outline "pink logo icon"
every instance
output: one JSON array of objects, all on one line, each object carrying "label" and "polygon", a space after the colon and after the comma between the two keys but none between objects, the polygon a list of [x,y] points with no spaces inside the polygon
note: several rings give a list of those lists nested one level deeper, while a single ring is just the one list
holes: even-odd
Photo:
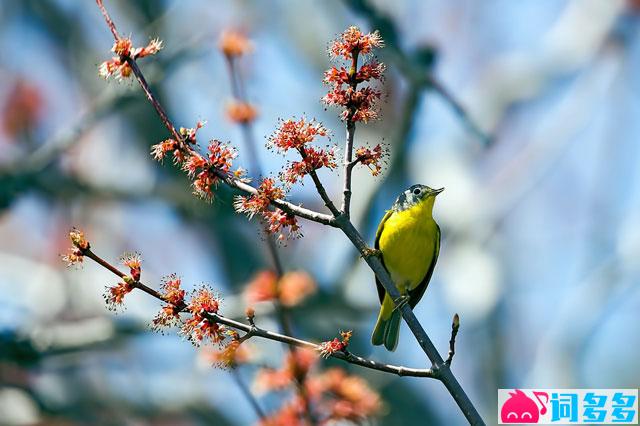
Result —
[{"label": "pink logo icon", "polygon": [[[504,423],[537,423],[539,419],[540,414],[544,415],[547,411],[546,405],[549,399],[547,392],[532,392],[540,405],[540,410],[534,400],[527,396],[521,390],[517,389],[513,392],[509,393],[510,397],[503,405],[501,409],[501,421]],[[541,400],[541,397],[545,398],[544,404]]]}]

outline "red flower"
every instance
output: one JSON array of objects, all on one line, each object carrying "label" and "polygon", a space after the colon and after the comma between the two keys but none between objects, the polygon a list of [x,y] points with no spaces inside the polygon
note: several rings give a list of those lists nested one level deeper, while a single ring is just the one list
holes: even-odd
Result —
[{"label": "red flower", "polygon": [[187,306],[187,310],[191,313],[191,317],[183,323],[180,332],[196,346],[206,339],[215,344],[219,344],[223,342],[226,337],[225,333],[226,329],[224,326],[217,323],[211,322],[207,316],[207,312],[214,314],[218,312],[220,304],[220,299],[211,290],[206,287],[202,287],[194,292]]},{"label": "red flower", "polygon": [[90,248],[89,242],[86,239],[83,232],[77,228],[73,228],[69,233],[70,240],[75,247],[81,250],[86,250]]},{"label": "red flower", "polygon": [[163,328],[177,326],[180,321],[180,310],[184,305],[185,290],[181,289],[181,279],[174,273],[163,278],[163,282],[161,286],[161,291],[163,299],[167,304],[163,306],[152,322],[152,328],[157,331],[161,331]]},{"label": "red flower", "polygon": [[277,234],[277,240],[282,241],[288,238],[297,238],[301,237],[300,227],[297,222],[297,218],[293,215],[276,208],[274,211],[268,211],[264,213],[264,217],[267,222],[267,231],[275,235]]},{"label": "red flower", "polygon": [[241,213],[245,213],[251,218],[256,214],[263,214],[268,211],[268,208],[272,200],[276,200],[284,198],[284,190],[276,185],[274,178],[263,178],[258,188],[256,193],[248,197],[244,196],[237,196],[234,205],[237,212]]},{"label": "red flower", "polygon": [[249,103],[235,100],[228,104],[226,110],[227,116],[232,122],[239,123],[248,123],[253,121],[257,116],[257,112],[256,108]]},{"label": "red flower", "polygon": [[244,296],[247,302],[251,304],[258,302],[274,300],[277,296],[277,275],[272,271],[265,270],[260,272],[254,276],[250,283],[246,287],[244,291]]},{"label": "red flower", "polygon": [[383,151],[382,146],[379,144],[372,149],[361,147],[355,150],[355,160],[366,166],[370,169],[372,175],[377,176],[382,169],[381,161],[383,156],[387,153]]},{"label": "red flower", "polygon": [[278,283],[279,297],[282,304],[288,307],[291,307],[297,305],[312,294],[316,293],[317,285],[311,276],[305,272],[301,271],[292,271],[284,274]]},{"label": "red flower", "polygon": [[176,140],[172,139],[166,139],[160,143],[152,146],[151,149],[151,153],[154,159],[161,162],[168,153],[173,153],[174,161],[177,163],[182,161],[183,157],[180,152],[180,145]]},{"label": "red flower", "polygon": [[109,60],[103,62],[99,67],[99,75],[104,78],[108,78],[115,75],[116,80],[122,80],[131,76],[132,70],[129,64],[127,63],[126,58],[139,59],[157,53],[162,47],[162,41],[155,39],[151,40],[146,47],[133,48],[132,41],[128,38],[119,38],[114,44],[111,50],[117,55]]},{"label": "red flower", "polygon": [[228,30],[221,34],[218,45],[224,55],[230,58],[240,56],[249,52],[252,48],[252,44],[244,34],[238,31]]},{"label": "red flower", "polygon": [[65,255],[62,256],[62,260],[67,263],[67,266],[73,266],[71,265],[82,263],[84,258],[83,251],[76,247],[74,247],[68,250],[70,251]]},{"label": "red flower", "polygon": [[335,169],[337,165],[335,158],[335,146],[327,150],[312,148],[314,147],[303,147],[301,150],[303,154],[303,160],[291,162],[289,166],[281,175],[282,180],[289,185],[293,185],[299,180],[311,172],[324,167],[331,169]]},{"label": "red flower", "polygon": [[372,80],[381,80],[386,67],[383,63],[379,63],[375,61],[370,62],[362,65],[355,75],[355,82],[359,83]]},{"label": "red flower", "polygon": [[343,33],[331,44],[330,49],[331,54],[335,57],[342,57],[346,59],[351,59],[354,53],[363,54],[365,55],[371,52],[374,48],[378,48],[384,45],[383,41],[378,31],[371,33],[363,34],[357,26],[351,26]]},{"label": "red flower", "polygon": [[130,277],[124,277],[123,281],[114,286],[108,287],[104,295],[105,300],[107,307],[111,310],[116,310],[120,306],[121,306],[124,300],[124,297],[134,289],[134,280]]},{"label": "red flower", "polygon": [[342,339],[334,338],[333,340],[324,342],[319,345],[320,346],[319,351],[321,356],[327,358],[337,352],[344,351],[347,347],[349,343],[350,339],[352,335],[352,331],[340,332]]},{"label": "red flower", "polygon": [[217,140],[212,140],[208,147],[209,154],[208,155],[209,162],[211,166],[225,173],[229,173],[232,166],[232,161],[237,157],[237,151],[232,147]]},{"label": "red flower", "polygon": [[269,138],[268,145],[283,153],[291,149],[298,149],[311,142],[318,136],[328,136],[328,131],[322,125],[314,120],[307,121],[304,117],[297,121],[291,119],[281,122],[280,126]]},{"label": "red flower", "polygon": [[121,256],[120,261],[126,266],[130,269],[130,274],[134,281],[139,281],[141,273],[141,258],[139,253],[126,253]]},{"label": "red flower", "polygon": [[133,47],[132,42],[130,38],[119,38],[114,44],[111,50],[118,56],[129,56]]},{"label": "red flower", "polygon": [[196,152],[192,152],[190,156],[187,158],[182,167],[189,177],[192,178],[202,169],[208,166],[207,160],[202,156]]}]

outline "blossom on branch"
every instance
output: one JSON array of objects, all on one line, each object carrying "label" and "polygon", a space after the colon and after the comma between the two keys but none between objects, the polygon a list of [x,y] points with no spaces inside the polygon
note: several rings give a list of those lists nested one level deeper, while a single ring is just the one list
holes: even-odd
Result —
[{"label": "blossom on branch", "polygon": [[209,288],[203,286],[192,294],[191,298],[187,305],[187,310],[191,313],[191,317],[183,323],[180,332],[184,336],[195,345],[199,345],[204,340],[208,340],[212,343],[217,344],[221,344],[226,338],[226,327],[217,323],[210,321],[207,315],[208,313],[215,314],[218,312],[220,305],[220,298],[213,293]]},{"label": "blossom on branch", "polygon": [[291,271],[284,274],[280,280],[278,287],[279,287],[279,300],[284,306],[291,307],[295,306],[299,304],[308,297],[316,292],[317,288],[317,285],[314,279],[307,273],[303,271]]},{"label": "blossom on branch", "polygon": [[147,46],[134,48],[130,38],[119,38],[114,44],[111,50],[117,55],[108,60],[103,62],[99,67],[99,75],[106,79],[113,76],[119,81],[123,80],[131,76],[132,72],[132,68],[127,61],[128,58],[134,60],[155,54],[162,49],[162,41],[156,38],[151,40]]},{"label": "blossom on branch", "polygon": [[130,275],[137,283],[140,279],[141,273],[141,257],[139,253],[124,253],[120,259],[121,263],[126,266],[130,269]]},{"label": "blossom on branch", "polygon": [[350,27],[336,40],[332,44],[330,50],[334,58],[343,58],[351,62],[349,70],[343,66],[333,67],[325,72],[323,82],[332,88],[322,99],[325,104],[338,106],[342,108],[341,117],[344,121],[353,122],[367,122],[377,118],[377,103],[381,96],[381,92],[369,86],[358,89],[357,86],[362,83],[369,83],[382,80],[385,69],[385,65],[374,60],[365,63],[358,68],[358,58],[360,54],[367,55],[375,48],[382,47],[383,43],[378,32],[364,34],[356,27]]},{"label": "blossom on branch", "polygon": [[259,214],[264,219],[265,223],[266,231],[277,236],[277,241],[282,241],[288,238],[296,238],[301,236],[300,229],[295,216],[287,213],[277,208],[270,210],[270,206],[272,201],[284,198],[285,193],[283,189],[277,186],[273,178],[263,178],[258,188],[256,193],[249,196],[237,196],[234,202],[234,207],[237,212],[246,214],[251,219],[254,215]]},{"label": "blossom on branch", "polygon": [[232,147],[217,140],[212,140],[208,147],[208,153],[206,157],[194,151],[190,151],[190,156],[183,162],[183,169],[193,181],[194,193],[209,201],[213,196],[212,188],[216,187],[220,181],[220,175],[229,175],[232,167],[233,161],[237,155],[237,151]]},{"label": "blossom on branch", "polygon": [[384,43],[378,31],[365,34],[356,26],[351,26],[345,31],[335,40],[332,43],[329,50],[332,55],[337,58],[342,57],[345,59],[351,59],[354,54],[361,54],[365,55],[370,53],[375,48],[379,48],[384,46]]},{"label": "blossom on branch", "polygon": [[327,358],[332,355],[338,352],[344,351],[348,346],[350,339],[352,335],[352,331],[340,331],[341,339],[335,338],[333,340],[324,342],[320,344],[319,352],[322,357]]},{"label": "blossom on branch", "polygon": [[233,100],[227,105],[226,109],[226,113],[229,120],[233,122],[242,124],[247,123],[254,121],[257,116],[257,110],[251,103],[237,100]]},{"label": "blossom on branch", "polygon": [[123,281],[114,286],[107,287],[107,288],[104,294],[104,298],[108,309],[114,311],[118,309],[123,304],[124,298],[127,294],[131,292],[135,287],[135,280],[129,276],[123,277]]},{"label": "blossom on branch", "polygon": [[268,139],[267,147],[276,149],[278,152],[285,153],[290,149],[294,149],[298,150],[314,140],[318,136],[327,136],[329,131],[320,123],[313,119],[308,121],[303,117],[297,121],[292,119],[281,121],[280,126]]},{"label": "blossom on branch", "polygon": [[76,228],[72,228],[69,232],[69,237],[71,241],[73,246],[69,249],[68,253],[62,256],[62,260],[67,263],[67,266],[73,266],[71,265],[82,263],[84,259],[84,252],[90,248],[90,244],[86,239],[83,232]]},{"label": "blossom on branch", "polygon": [[289,166],[281,173],[281,178],[287,185],[291,186],[301,180],[307,175],[313,171],[320,169],[324,167],[332,170],[337,167],[336,156],[336,148],[332,147],[327,149],[318,149],[310,146],[299,148],[302,155],[302,160],[290,162]]},{"label": "blossom on branch", "polygon": [[303,271],[293,271],[285,273],[279,280],[275,272],[266,270],[258,273],[254,277],[244,290],[244,297],[249,304],[267,301],[279,300],[284,306],[291,307],[299,304],[308,297],[316,292],[317,286],[312,277],[307,273]]},{"label": "blossom on branch", "polygon": [[218,47],[227,58],[231,58],[241,56],[251,51],[253,47],[250,41],[244,33],[234,30],[226,30],[221,35],[218,43]]},{"label": "blossom on branch", "polygon": [[249,196],[237,196],[234,202],[234,207],[237,212],[246,214],[251,219],[255,214],[263,215],[267,212],[272,200],[283,199],[285,194],[283,189],[277,186],[275,180],[272,178],[263,178],[258,188],[256,193]]},{"label": "blossom on branch", "polygon": [[298,238],[302,236],[296,216],[288,213],[278,208],[274,209],[276,210],[265,212],[264,217],[266,219],[267,231],[276,236],[277,241],[281,242],[287,239]]},{"label": "blossom on branch", "polygon": [[174,273],[163,278],[161,288],[161,292],[163,299],[166,303],[153,320],[151,326],[155,331],[161,331],[163,328],[177,326],[180,321],[180,311],[184,304],[185,291],[181,287],[181,279]]},{"label": "blossom on branch", "polygon": [[367,166],[370,170],[372,175],[375,176],[379,175],[382,169],[382,159],[388,152],[382,148],[381,144],[377,144],[373,149],[362,147],[355,149],[355,160],[363,165]]},{"label": "blossom on branch", "polygon": [[321,412],[327,416],[326,421],[347,420],[358,423],[365,418],[377,415],[382,411],[382,402],[378,393],[371,389],[364,379],[354,375],[350,375],[340,368],[332,368],[318,375],[311,375],[307,380],[307,388],[310,396],[319,399],[318,404],[321,408]]}]

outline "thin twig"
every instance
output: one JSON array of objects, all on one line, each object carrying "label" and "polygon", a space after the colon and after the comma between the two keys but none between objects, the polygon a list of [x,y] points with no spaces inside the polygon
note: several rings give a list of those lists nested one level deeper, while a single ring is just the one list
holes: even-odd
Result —
[{"label": "thin twig", "polygon": [[242,393],[249,402],[254,410],[258,417],[262,420],[266,419],[266,415],[260,406],[258,402],[251,392],[249,388],[243,380],[238,369],[234,367],[230,369],[231,376],[239,389],[240,389]]},{"label": "thin twig", "polygon": [[452,323],[451,337],[449,343],[449,351],[446,361],[445,359],[445,364],[450,367],[455,353],[455,347],[456,337],[458,333],[460,325],[459,316],[456,312],[453,318]]},{"label": "thin twig", "polygon": [[[344,159],[344,181],[343,196],[341,210],[346,217],[350,217],[350,204],[352,192],[352,173],[353,167],[351,164],[353,161],[353,149],[356,126],[353,117],[355,110],[355,106],[350,106],[350,111],[346,120],[346,135]],[[354,51],[352,55],[352,63],[349,72],[349,84],[354,94],[358,83],[356,77],[358,62],[358,51]]]},{"label": "thin twig", "polygon": [[[292,346],[311,349],[319,353],[322,349],[319,344],[263,329],[251,324],[240,322],[215,313],[207,312],[202,314],[211,322],[225,325],[246,333],[251,336],[279,342]],[[386,364],[358,356],[349,352],[339,351],[328,355],[329,356],[356,365],[366,368],[400,376],[411,376],[415,377],[440,378],[440,371],[432,369],[418,369]],[[187,305],[176,306],[167,300],[162,294],[139,281],[132,283],[134,287],[163,302],[174,306],[180,312],[186,312]],[[89,258],[119,277],[124,278],[126,274],[96,254],[90,249],[84,249],[83,255]]]},{"label": "thin twig", "polygon": [[[328,195],[315,170],[311,169],[309,173],[314,183],[316,189],[321,198],[325,204],[325,206],[332,212],[334,219],[341,215],[340,211],[336,208],[332,200]],[[303,160],[307,158],[307,156],[303,148],[297,149]]]}]

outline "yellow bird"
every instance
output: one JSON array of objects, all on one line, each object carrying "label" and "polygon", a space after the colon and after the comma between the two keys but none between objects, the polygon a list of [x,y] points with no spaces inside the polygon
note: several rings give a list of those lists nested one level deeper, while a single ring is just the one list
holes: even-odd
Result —
[{"label": "yellow bird", "polygon": [[[430,281],[438,257],[440,245],[440,230],[432,215],[435,197],[445,189],[433,189],[424,185],[416,184],[404,191],[397,199],[391,209],[387,211],[377,229],[375,244],[375,249],[380,251],[381,259],[402,298],[401,303],[409,303],[412,310],[422,297]],[[398,344],[401,313],[376,277],[376,283],[381,306],[378,318],[371,339],[373,345],[384,345],[389,351],[394,351]]]}]

